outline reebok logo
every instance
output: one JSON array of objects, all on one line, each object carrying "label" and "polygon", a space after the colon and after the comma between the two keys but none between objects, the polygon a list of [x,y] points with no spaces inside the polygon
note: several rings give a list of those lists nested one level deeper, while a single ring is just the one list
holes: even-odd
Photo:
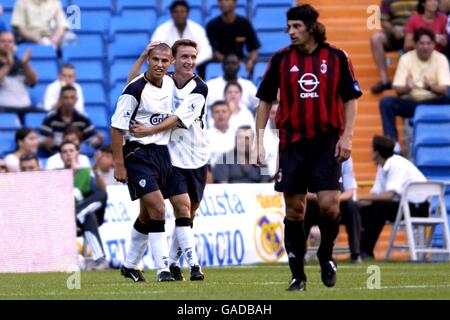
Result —
[{"label": "reebok logo", "polygon": [[299,68],[295,65],[291,67],[290,72],[299,72]]}]

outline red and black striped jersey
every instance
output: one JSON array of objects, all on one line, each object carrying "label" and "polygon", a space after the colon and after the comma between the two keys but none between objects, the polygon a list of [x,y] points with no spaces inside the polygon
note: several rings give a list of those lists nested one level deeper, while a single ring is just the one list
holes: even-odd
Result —
[{"label": "red and black striped jersey", "polygon": [[311,54],[304,54],[295,46],[284,48],[273,55],[268,66],[257,93],[257,97],[263,101],[272,102],[276,100],[278,89],[280,89],[280,103],[276,118],[276,125],[280,135],[280,149],[301,139],[314,137],[318,134],[326,132],[331,129],[335,129],[342,133],[344,129],[344,103],[350,100],[358,98],[363,94],[355,78],[352,65],[345,52],[326,43],[318,46]]}]

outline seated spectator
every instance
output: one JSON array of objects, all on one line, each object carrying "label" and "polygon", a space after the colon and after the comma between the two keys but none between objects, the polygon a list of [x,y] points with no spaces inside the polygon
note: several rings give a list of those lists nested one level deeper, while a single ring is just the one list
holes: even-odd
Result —
[{"label": "seated spectator", "polygon": [[242,86],[242,95],[241,102],[244,107],[252,111],[256,109],[258,102],[256,95],[257,88],[251,81],[237,76],[240,68],[240,61],[237,55],[233,54],[228,54],[222,62],[223,76],[211,79],[206,82],[208,89],[207,105],[210,106],[217,100],[224,100],[224,92],[226,84],[231,81],[236,81]]},{"label": "seated spectator", "polygon": [[75,110],[75,106],[77,101],[77,94],[76,90],[73,86],[67,85],[62,88],[60,94],[60,107],[57,111],[52,112],[44,119],[40,129],[40,133],[45,139],[40,143],[42,155],[47,157],[57,152],[62,140],[62,135],[67,128],[71,127],[75,127],[79,128],[83,135],[81,140],[87,142],[93,147],[98,148],[103,142],[104,138],[94,127],[89,119]]},{"label": "seated spectator", "polygon": [[17,110],[31,107],[31,100],[28,92],[27,87],[35,85],[37,81],[37,75],[31,66],[29,62],[31,55],[31,49],[26,50],[21,61],[15,54],[16,50],[16,46],[13,33],[7,31],[5,32],[0,32],[0,107],[5,107],[6,110]]},{"label": "seated spectator", "polygon": [[100,150],[95,153],[94,156],[95,161],[93,167],[94,172],[104,180],[105,186],[111,185],[122,184],[117,182],[114,176],[114,166],[112,154],[112,150],[110,145],[105,145],[100,148]]},{"label": "seated spectator", "polygon": [[[447,95],[450,84],[450,76],[448,60],[443,54],[434,50],[434,41],[435,37],[433,32],[427,29],[418,29],[414,35],[414,40],[416,49],[405,53],[400,59],[395,75],[393,85],[399,97],[383,97],[380,102],[380,109],[382,120],[384,135],[389,136],[398,142],[398,134],[396,126],[395,117],[410,118],[414,116],[416,106],[420,104],[445,104],[450,102],[450,100]],[[400,152],[400,147],[397,142],[396,148],[396,152]]]},{"label": "seated spectator", "polygon": [[415,13],[417,6],[417,0],[381,0],[381,21],[382,31],[377,31],[372,34],[370,42],[371,42],[372,54],[380,75],[380,80],[376,85],[371,88],[372,93],[377,94],[381,93],[385,90],[391,89],[392,85],[388,77],[388,69],[386,61],[386,52],[397,51],[402,50],[404,44],[405,30],[404,26],[409,18]]},{"label": "seated spectator", "polygon": [[19,166],[20,168],[20,172],[35,171],[40,171],[41,169],[38,157],[34,154],[25,154],[20,157],[20,162]]},{"label": "seated spectator", "polygon": [[246,126],[250,126],[254,132],[255,130],[255,119],[250,111],[246,108],[242,106],[242,88],[238,82],[234,81],[229,81],[225,87],[224,92],[225,100],[229,106],[231,113],[231,117],[229,122],[229,126],[232,133],[235,133],[239,127]]},{"label": "seated spectator", "polygon": [[[231,54],[236,54],[239,59],[245,59],[247,73],[251,74],[254,65],[258,57],[258,51],[260,44],[255,31],[251,23],[247,18],[237,15],[235,11],[236,9],[237,0],[218,0],[219,6],[221,11],[221,15],[213,19],[206,25],[206,29],[209,40],[213,49],[214,60],[220,62],[224,61],[226,55]],[[248,53],[248,57],[244,58],[244,44]]]},{"label": "seated spectator", "polygon": [[[67,142],[65,141],[71,142],[75,144],[80,148],[81,144],[82,136],[81,130],[76,127],[69,127],[63,134],[62,138],[62,142]],[[62,160],[61,153],[59,152],[47,158],[45,170],[51,170],[60,169],[64,168],[64,164]],[[91,166],[89,158],[86,155],[79,153],[78,158],[78,163],[81,168],[90,168]]]},{"label": "seated spectator", "polygon": [[18,42],[30,42],[45,45],[53,45],[55,48],[61,45],[65,33],[69,28],[60,0],[17,0],[13,9],[12,24],[18,38]]},{"label": "seated spectator", "polygon": [[213,122],[213,126],[208,129],[206,133],[210,142],[210,148],[211,154],[209,163],[211,167],[214,167],[218,159],[223,155],[234,149],[235,145],[235,134],[229,127],[229,122],[231,115],[230,107],[224,100],[218,100],[211,106],[211,110]]},{"label": "seated spectator", "polygon": [[13,153],[6,155],[5,159],[9,172],[15,172],[20,171],[20,160],[21,156],[31,154],[37,154],[39,142],[37,134],[34,129],[26,128],[22,128],[17,130],[15,136],[16,149]]},{"label": "seated spectator", "polygon": [[415,31],[421,28],[429,29],[435,33],[436,50],[440,52],[444,53],[447,45],[448,39],[446,28],[447,24],[447,17],[445,14],[438,12],[439,2],[438,0],[419,0],[417,7],[417,14],[409,18],[405,26],[406,34],[404,44],[404,50],[407,51],[415,49],[414,39],[413,41]]},{"label": "seated spectator", "polygon": [[80,227],[91,249],[94,262],[93,269],[106,269],[108,264],[99,232],[98,228],[103,222],[107,199],[107,192],[99,187],[104,184],[99,176],[92,177],[92,173],[90,168],[80,168],[77,161],[79,151],[78,146],[70,142],[63,142],[61,146],[61,153],[65,169],[72,169],[74,176],[74,192],[76,208],[76,216],[77,226]]},{"label": "seated spectator", "polygon": [[272,107],[269,114],[269,120],[266,126],[263,141],[266,153],[266,159],[267,167],[269,176],[273,179],[278,169],[278,162],[279,140],[279,133],[276,127],[275,120],[279,105],[278,101],[272,104]]},{"label": "seated spectator", "polygon": [[[357,185],[353,169],[353,165],[352,158],[350,158],[342,163],[342,185],[343,191],[340,196],[340,204],[341,224],[345,224],[348,236],[348,241],[351,254],[351,263],[361,263],[360,253],[361,219],[356,203],[352,200],[356,197]],[[304,223],[305,237],[308,238],[310,228],[314,225],[322,226],[322,215],[317,200],[317,195],[309,193],[307,195],[307,203]]]},{"label": "seated spectator", "polygon": [[171,46],[178,40],[183,39],[190,39],[197,43],[198,49],[197,64],[197,68],[212,58],[212,49],[204,28],[200,25],[188,18],[190,8],[187,1],[174,1],[170,6],[170,10],[172,19],[158,26],[151,37],[151,42],[156,41],[163,42]]},{"label": "seated spectator", "polygon": [[[395,141],[388,137],[374,136],[372,142],[372,158],[378,166],[375,182],[370,194],[360,196],[358,202],[361,208],[362,233],[361,234],[361,254],[362,258],[374,258],[374,247],[386,221],[387,220],[394,222],[396,218],[400,199],[407,185],[412,182],[421,182],[426,180],[423,174],[408,160],[400,156],[394,154],[394,149]],[[421,216],[423,217],[428,215],[429,205],[426,198],[418,198],[416,199],[410,199],[410,208],[412,216]]]},{"label": "seated spectator", "polygon": [[212,170],[214,183],[256,183],[269,182],[270,176],[261,174],[261,168],[253,165],[254,161],[251,157],[254,140],[254,134],[252,128],[249,126],[239,128],[236,133],[236,145],[234,149],[226,154],[223,154]]},{"label": "seated spectator", "polygon": [[63,64],[60,69],[58,77],[55,81],[49,84],[46,89],[43,104],[44,109],[47,111],[54,111],[60,108],[60,104],[60,100],[59,100],[61,88],[67,85],[73,86],[76,90],[78,99],[75,106],[75,110],[80,113],[85,114],[84,105],[84,101],[83,92],[81,87],[76,81],[76,72],[75,67],[71,64]]},{"label": "seated spectator", "polygon": [[3,7],[0,3],[0,32],[3,32],[7,30],[7,28],[5,22],[4,22],[2,17],[3,13]]},{"label": "seated spectator", "polygon": [[4,159],[0,157],[0,173],[6,173],[8,172],[8,168]]}]

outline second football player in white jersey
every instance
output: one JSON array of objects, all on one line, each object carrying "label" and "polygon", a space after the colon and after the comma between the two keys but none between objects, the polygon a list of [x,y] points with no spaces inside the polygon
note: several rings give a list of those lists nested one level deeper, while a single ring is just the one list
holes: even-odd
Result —
[{"label": "second football player in white jersey", "polygon": [[[175,58],[175,71],[173,77],[175,84],[173,111],[173,115],[156,126],[150,127],[143,125],[133,125],[130,130],[135,136],[140,137],[162,132],[172,129],[171,140],[169,144],[169,150],[172,164],[175,168],[171,184],[174,194],[180,195],[170,199],[174,207],[176,224],[172,238],[172,244],[169,256],[170,269],[175,280],[184,280],[177,261],[183,252],[191,269],[191,280],[203,280],[203,275],[198,264],[193,236],[191,228],[193,219],[201,201],[206,183],[207,163],[210,155],[209,142],[205,133],[206,101],[208,90],[203,80],[193,73],[196,64],[197,52],[197,44],[190,40],[184,39],[176,42],[172,47],[172,51]],[[185,190],[189,194],[190,210],[187,218],[185,208],[186,203],[180,194]],[[133,73],[141,67],[138,60],[131,73],[129,79],[133,77]]]}]

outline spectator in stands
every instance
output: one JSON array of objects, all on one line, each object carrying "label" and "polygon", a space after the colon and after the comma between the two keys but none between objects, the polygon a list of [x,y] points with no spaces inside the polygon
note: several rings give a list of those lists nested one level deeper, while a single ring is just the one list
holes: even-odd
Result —
[{"label": "spectator in stands", "polygon": [[402,50],[404,43],[405,31],[404,27],[407,21],[415,12],[417,5],[417,0],[381,0],[381,23],[383,30],[381,31],[374,32],[371,37],[371,44],[372,54],[380,74],[380,80],[376,85],[371,88],[372,93],[378,94],[388,89],[391,89],[392,85],[388,78],[388,70],[386,60],[386,52]]},{"label": "spectator in stands", "polygon": [[[65,141],[72,142],[80,148],[83,135],[79,128],[75,127],[69,127],[63,134],[62,138],[62,142],[67,142]],[[64,168],[64,164],[62,160],[61,153],[59,152],[47,158],[45,169],[50,170],[60,169]],[[80,168],[90,168],[91,166],[89,158],[85,155],[80,153],[78,155],[78,163]]]},{"label": "spectator in stands", "polygon": [[214,167],[219,157],[225,154],[234,149],[235,143],[235,133],[230,130],[229,126],[229,122],[231,115],[230,107],[225,101],[219,100],[214,103],[211,108],[212,117],[214,121],[212,127],[207,130],[207,135],[210,142],[211,142],[210,147],[211,154],[209,163],[211,167]]},{"label": "spectator in stands", "polygon": [[7,31],[5,32],[0,32],[0,107],[5,107],[4,110],[17,110],[31,107],[31,100],[27,88],[29,86],[33,86],[37,81],[37,75],[29,62],[31,55],[31,49],[26,50],[21,61],[15,54],[16,50],[16,46],[13,33]]},{"label": "spectator in stands", "polygon": [[[360,214],[355,201],[356,197],[357,185],[353,169],[353,163],[352,158],[350,158],[342,163],[342,187],[343,191],[340,196],[340,202],[341,224],[345,224],[348,236],[348,241],[351,254],[351,263],[361,263],[360,252],[361,220]],[[305,237],[308,238],[310,228],[314,225],[319,225],[319,221],[323,218],[320,212],[316,194],[308,193],[307,196],[307,202],[304,226],[305,232]]]},{"label": "spectator in stands", "polygon": [[266,160],[268,173],[272,180],[278,169],[278,163],[279,141],[279,136],[275,121],[276,116],[279,106],[279,101],[275,101],[272,105],[269,115],[269,120],[266,126],[263,142],[265,148],[266,154]]},{"label": "spectator in stands", "polygon": [[89,119],[75,110],[75,106],[77,101],[77,92],[74,86],[66,85],[61,89],[60,96],[60,107],[57,111],[52,112],[44,119],[40,129],[40,134],[46,138],[40,144],[43,156],[47,155],[47,157],[57,152],[62,140],[62,135],[67,128],[73,126],[79,128],[83,135],[82,142],[85,141],[90,145],[96,148],[100,147],[102,144],[104,139],[103,135],[96,130]]},{"label": "spectator in stands", "polygon": [[448,39],[446,28],[447,24],[447,17],[445,14],[438,12],[439,0],[419,0],[417,7],[417,14],[409,18],[405,26],[406,34],[404,44],[404,50],[407,51],[415,49],[414,36],[414,32],[421,28],[429,29],[435,33],[436,50],[444,53],[447,45]]},{"label": "spectator in stands", "polygon": [[40,171],[41,169],[38,157],[34,154],[25,154],[20,157],[20,162],[19,166],[21,172],[34,171]]},{"label": "spectator in stands", "polygon": [[13,153],[9,154],[5,157],[5,161],[8,167],[8,172],[15,172],[20,171],[20,160],[21,156],[31,154],[36,154],[38,149],[39,142],[37,134],[34,129],[28,128],[22,128],[17,130],[15,136],[16,149]]},{"label": "spectator in stands", "polygon": [[71,142],[66,141],[61,144],[61,154],[64,164],[64,168],[73,170],[74,178],[74,192],[76,208],[76,218],[77,224],[81,229],[91,249],[94,262],[93,269],[106,269],[108,265],[102,243],[98,228],[103,222],[107,198],[107,194],[105,190],[100,187],[105,184],[97,174],[94,179],[90,168],[80,168],[77,160],[79,151],[78,146]]},{"label": "spectator in stands", "polygon": [[4,22],[2,17],[3,13],[3,7],[0,3],[0,32],[3,32],[7,30],[7,28],[5,22]]},{"label": "spectator in stands", "polygon": [[197,69],[201,66],[212,58],[212,49],[205,30],[202,26],[188,18],[190,8],[187,1],[174,1],[170,6],[170,10],[172,19],[157,27],[152,36],[151,41],[158,41],[166,43],[171,47],[177,40],[184,39],[189,39],[195,41],[198,46]]},{"label": "spectator in stands", "polygon": [[239,127],[246,126],[250,126],[254,132],[255,128],[255,120],[253,114],[246,108],[242,106],[242,88],[240,84],[236,81],[231,81],[226,84],[224,91],[225,100],[230,107],[231,115],[229,125],[231,132],[235,133]]},{"label": "spectator in stands", "polygon": [[115,180],[114,175],[114,166],[112,154],[112,150],[110,145],[103,145],[94,155],[95,162],[93,166],[94,172],[104,180],[105,186],[110,185],[121,184]]},{"label": "spectator in stands", "polygon": [[0,173],[6,173],[8,172],[8,168],[4,159],[2,158],[0,158]]},{"label": "spectator in stands", "polygon": [[19,42],[30,42],[45,45],[53,45],[55,48],[60,46],[63,40],[64,35],[69,28],[60,0],[17,0],[13,9],[12,24]]},{"label": "spectator in stands", "polygon": [[239,77],[238,74],[240,67],[240,60],[236,54],[228,54],[222,62],[223,76],[211,79],[206,82],[208,86],[209,90],[208,89],[207,105],[210,106],[217,100],[224,100],[224,92],[226,84],[231,81],[236,81],[242,86],[242,95],[241,102],[242,106],[252,111],[253,112],[258,104],[258,100],[255,96],[257,90],[255,85],[249,80]]},{"label": "spectator in stands", "polygon": [[[395,117],[410,118],[414,116],[416,106],[423,103],[430,104],[445,104],[450,102],[447,94],[450,83],[450,76],[448,60],[443,54],[434,50],[434,43],[435,37],[433,32],[427,29],[418,29],[414,34],[414,40],[416,49],[405,53],[400,59],[395,75],[393,85],[396,92],[399,97],[383,97],[380,102],[380,111],[382,119],[384,134],[398,141],[398,133],[396,127]],[[400,145],[397,143],[395,152],[400,152]]]},{"label": "spectator in stands", "polygon": [[247,51],[249,55],[246,59],[246,69],[247,73],[251,74],[254,65],[258,57],[258,51],[260,44],[255,31],[250,21],[244,17],[237,15],[235,11],[238,0],[218,0],[219,6],[221,11],[221,15],[213,19],[207,24],[206,29],[208,37],[213,49],[214,60],[221,62],[224,61],[226,55],[233,53],[237,55],[240,59],[244,59],[244,53],[243,49],[245,44]]},{"label": "spectator in stands", "polygon": [[237,129],[236,136],[235,148],[226,154],[223,154],[212,170],[213,178],[215,183],[257,183],[268,182],[271,178],[267,175],[262,175],[260,170],[263,169],[253,165],[255,159],[252,159],[252,151],[254,139],[254,132],[250,126],[244,126]]},{"label": "spectator in stands", "polygon": [[[370,194],[360,196],[358,201],[360,207],[362,225],[361,242],[361,254],[362,258],[374,258],[373,250],[384,225],[387,220],[394,222],[396,218],[399,205],[399,201],[407,185],[412,182],[417,182],[426,181],[424,175],[408,160],[400,156],[394,154],[394,149],[395,141],[388,137],[378,136],[374,136],[372,142],[372,158],[378,166],[375,182]],[[410,199],[410,208],[412,216],[428,216],[429,204],[426,198],[418,198]]]},{"label": "spectator in stands", "polygon": [[73,86],[76,90],[78,99],[75,106],[75,110],[83,114],[85,113],[84,106],[84,101],[83,92],[81,87],[76,81],[76,72],[75,67],[71,64],[63,64],[60,69],[58,76],[58,78],[47,86],[44,98],[44,109],[47,111],[53,111],[58,110],[61,105],[60,96],[60,92],[62,87],[69,85]]}]

